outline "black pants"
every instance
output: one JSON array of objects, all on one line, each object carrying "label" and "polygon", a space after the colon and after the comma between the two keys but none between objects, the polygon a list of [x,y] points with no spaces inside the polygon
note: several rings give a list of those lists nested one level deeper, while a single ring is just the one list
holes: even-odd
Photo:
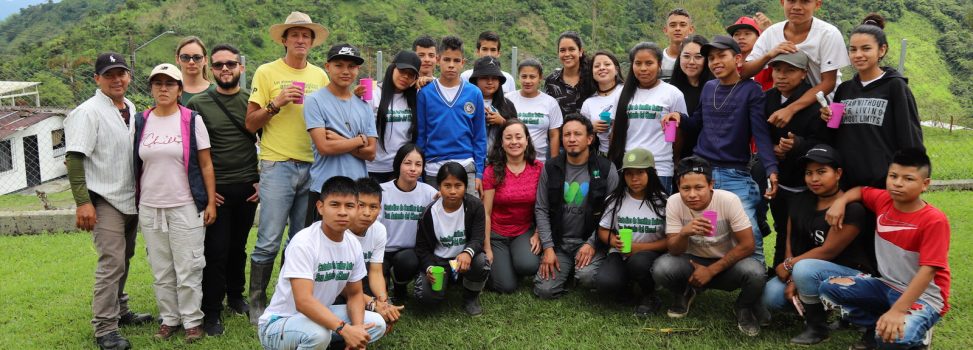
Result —
[{"label": "black pants", "polygon": [[308,200],[306,217],[304,225],[304,229],[315,222],[321,220],[321,217],[317,209],[316,203],[320,198],[320,192],[310,191],[309,193]]},{"label": "black pants", "polygon": [[785,259],[785,255],[787,232],[787,225],[789,217],[789,204],[799,194],[790,192],[779,188],[776,196],[770,202],[770,207],[771,213],[774,219],[774,229],[776,233],[773,263],[770,268],[775,268]]},{"label": "black pants", "polygon": [[[424,271],[420,271],[417,276],[414,293],[416,298],[421,304],[429,306],[439,304],[445,300],[445,295],[449,285],[453,284],[453,279],[451,268],[446,259],[438,259],[442,260],[434,266],[442,266],[446,272],[442,290],[438,291],[433,291]],[[459,274],[457,281],[460,281],[465,289],[472,292],[481,292],[486,283],[491,271],[490,263],[487,261],[485,253],[480,252],[472,259],[470,269],[464,273]]]},{"label": "black pants", "polygon": [[245,270],[247,259],[246,245],[250,231],[253,225],[257,204],[246,200],[256,192],[252,183],[217,185],[215,191],[224,197],[224,203],[217,207],[217,220],[207,228],[204,243],[204,254],[206,262],[203,272],[202,287],[203,295],[201,309],[207,315],[219,315],[223,308],[224,295],[228,298],[242,298],[245,282]]},{"label": "black pants", "polygon": [[607,295],[613,295],[627,288],[632,281],[637,282],[644,296],[655,293],[655,283],[652,276],[652,267],[655,260],[663,253],[652,251],[644,251],[633,254],[624,260],[622,253],[612,253],[608,254],[604,263],[602,264],[595,277],[595,284],[598,292]]},{"label": "black pants", "polygon": [[394,172],[370,172],[369,171],[368,176],[376,181],[381,184],[392,180],[395,179],[394,174]]},{"label": "black pants", "polygon": [[408,284],[415,277],[418,272],[419,261],[414,249],[404,249],[393,252],[386,251],[384,256],[383,267],[385,276],[390,276],[393,284],[403,286]]},{"label": "black pants", "polygon": [[764,166],[757,154],[753,154],[750,163],[750,170],[751,176],[758,186],[758,189],[761,196],[759,201],[755,207],[757,223],[762,234],[765,237],[771,234],[771,230],[767,220],[768,206],[768,200],[763,196],[768,189],[768,175]]}]

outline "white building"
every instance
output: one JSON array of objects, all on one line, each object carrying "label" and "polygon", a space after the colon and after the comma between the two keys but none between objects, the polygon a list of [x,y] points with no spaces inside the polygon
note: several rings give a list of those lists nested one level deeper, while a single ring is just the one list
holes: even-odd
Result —
[{"label": "white building", "polygon": [[0,106],[0,195],[19,191],[66,175],[65,156],[66,146],[63,121],[69,110],[63,109],[46,109],[23,107]]}]

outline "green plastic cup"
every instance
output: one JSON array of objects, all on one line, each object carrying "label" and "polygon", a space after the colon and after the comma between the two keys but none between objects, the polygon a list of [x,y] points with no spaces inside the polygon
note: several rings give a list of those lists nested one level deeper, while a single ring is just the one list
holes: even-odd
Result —
[{"label": "green plastic cup", "polygon": [[445,269],[440,266],[432,266],[430,270],[433,277],[434,281],[431,287],[433,291],[441,291],[443,288]]},{"label": "green plastic cup", "polygon": [[623,244],[621,251],[623,253],[631,253],[632,247],[633,231],[630,229],[618,229],[619,238]]}]

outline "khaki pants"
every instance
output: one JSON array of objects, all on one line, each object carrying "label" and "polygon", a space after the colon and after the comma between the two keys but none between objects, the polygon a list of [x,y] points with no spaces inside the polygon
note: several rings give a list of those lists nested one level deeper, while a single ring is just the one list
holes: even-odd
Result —
[{"label": "khaki pants", "polygon": [[164,324],[171,326],[182,326],[188,329],[202,324],[203,313],[201,309],[202,295],[201,283],[205,264],[204,249],[205,229],[201,212],[197,211],[194,203],[184,206],[172,208],[153,208],[142,205],[139,208],[139,222],[146,244],[148,258],[154,277],[154,289],[158,308]]},{"label": "khaki pants", "polygon": [[118,329],[118,322],[119,316],[129,311],[127,305],[128,297],[124,290],[129,268],[129,262],[134,253],[138,223],[136,215],[127,215],[120,212],[105,200],[95,197],[93,201],[97,217],[97,221],[92,232],[93,241],[98,257],[92,304],[93,318],[91,322],[94,328],[95,337],[102,336]]}]

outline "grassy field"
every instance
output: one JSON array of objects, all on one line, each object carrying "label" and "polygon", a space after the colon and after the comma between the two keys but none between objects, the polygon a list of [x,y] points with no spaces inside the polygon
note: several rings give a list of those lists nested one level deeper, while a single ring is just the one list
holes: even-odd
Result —
[{"label": "grassy field", "polygon": [[[707,290],[696,302],[687,319],[671,320],[660,314],[642,320],[632,316],[633,305],[619,305],[586,291],[576,290],[559,300],[542,302],[531,295],[528,287],[522,286],[516,294],[504,295],[488,292],[482,298],[484,315],[471,319],[461,312],[459,293],[451,293],[449,304],[437,312],[413,310],[414,304],[407,304],[405,316],[392,333],[372,348],[393,349],[464,348],[475,349],[654,348],[677,349],[722,349],[729,348],[772,349],[789,348],[786,340],[801,330],[799,320],[791,316],[780,316],[756,338],[747,338],[739,333],[730,314],[734,294]],[[96,255],[87,233],[70,233],[0,238],[0,277],[0,349],[95,349],[89,324],[92,275],[96,262]],[[973,340],[966,334],[973,326],[973,317],[969,313],[973,300],[965,292],[973,289],[973,256],[973,238],[964,234],[973,230],[973,209],[969,205],[971,194],[967,192],[940,192],[927,195],[927,200],[944,210],[951,219],[953,236],[950,253],[953,270],[952,309],[936,329],[934,344],[938,349],[961,349],[973,347]],[[152,279],[141,240],[133,262],[127,290],[131,296],[131,305],[136,311],[157,313],[151,285]],[[203,349],[259,349],[255,334],[244,316],[226,316],[227,334],[218,338],[208,338],[192,347]],[[123,329],[137,349],[178,349],[187,347],[181,339],[164,342],[153,342],[154,325]],[[858,336],[854,331],[840,331],[818,349],[844,348]],[[687,327],[702,328],[698,332],[667,335],[645,330],[651,327]],[[669,301],[668,293],[662,293],[664,300]]]}]

